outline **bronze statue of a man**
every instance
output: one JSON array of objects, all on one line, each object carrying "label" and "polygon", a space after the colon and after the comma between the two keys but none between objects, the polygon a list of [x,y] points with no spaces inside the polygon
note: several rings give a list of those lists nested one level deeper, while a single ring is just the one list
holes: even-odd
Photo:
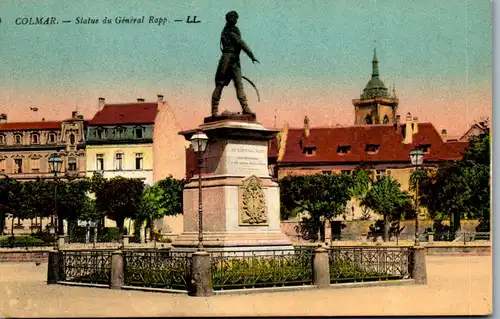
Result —
[{"label": "bronze statue of a man", "polygon": [[240,60],[239,55],[242,50],[250,57],[253,63],[259,62],[254,56],[250,49],[242,39],[240,32],[236,24],[238,19],[238,15],[234,10],[226,14],[226,24],[221,34],[221,47],[222,55],[220,59],[215,77],[215,89],[212,96],[212,116],[216,116],[218,111],[218,107],[223,88],[229,84],[233,80],[237,96],[244,114],[250,114],[251,110],[249,109],[247,99],[243,87]]}]

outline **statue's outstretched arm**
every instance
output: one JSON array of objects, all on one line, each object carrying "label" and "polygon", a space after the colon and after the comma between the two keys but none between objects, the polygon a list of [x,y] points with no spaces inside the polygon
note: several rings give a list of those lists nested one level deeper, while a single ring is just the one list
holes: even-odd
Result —
[{"label": "statue's outstretched arm", "polygon": [[231,32],[231,35],[236,41],[240,46],[244,52],[248,55],[253,62],[258,61],[248,46],[242,39],[240,35],[234,32]]}]

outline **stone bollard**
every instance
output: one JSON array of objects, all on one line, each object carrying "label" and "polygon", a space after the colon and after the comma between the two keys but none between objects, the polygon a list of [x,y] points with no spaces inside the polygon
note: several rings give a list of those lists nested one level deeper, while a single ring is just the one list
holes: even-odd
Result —
[{"label": "stone bollard", "polygon": [[412,255],[411,260],[412,261],[411,268],[411,276],[415,281],[416,284],[427,284],[426,261],[426,248],[423,246],[414,246],[411,250]]},{"label": "stone bollard", "polygon": [[66,236],[64,235],[58,235],[57,238],[57,248],[60,249],[64,248],[65,244],[65,240]]},{"label": "stone bollard", "polygon": [[129,245],[129,240],[130,236],[126,235],[122,235],[122,246],[124,247]]},{"label": "stone bollard", "polygon": [[428,244],[430,244],[434,242],[434,232],[430,232],[426,233],[428,234]]},{"label": "stone bollard", "polygon": [[49,252],[48,261],[47,282],[47,284],[56,284],[59,280],[59,252],[55,251],[51,251]]},{"label": "stone bollard", "polygon": [[329,261],[328,250],[324,248],[320,247],[315,249],[313,255],[313,284],[320,288],[326,288],[330,286],[330,278]]},{"label": "stone bollard", "polygon": [[111,264],[110,285],[110,289],[121,289],[121,288],[124,284],[124,267],[123,252],[120,250],[116,251],[115,250],[112,254]]},{"label": "stone bollard", "polygon": [[198,251],[192,254],[191,282],[189,286],[189,296],[203,297],[212,296],[213,294],[212,282],[211,269],[211,257],[209,253],[205,251]]}]

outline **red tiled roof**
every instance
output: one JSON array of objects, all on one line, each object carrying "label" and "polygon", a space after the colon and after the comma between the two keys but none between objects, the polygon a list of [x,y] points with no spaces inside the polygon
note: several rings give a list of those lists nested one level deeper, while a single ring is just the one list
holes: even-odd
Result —
[{"label": "red tiled roof", "polygon": [[[418,123],[418,133],[413,135],[413,144],[403,144],[404,124],[397,132],[393,125],[371,125],[324,128],[311,128],[309,138],[304,138],[303,129],[289,129],[285,152],[281,163],[331,163],[354,162],[410,162],[409,153],[413,148],[423,144],[431,144],[430,152],[423,157],[425,161],[436,161],[460,159],[468,143],[456,142],[443,142],[439,134],[431,123]],[[305,145],[313,145],[317,147],[314,155],[304,155],[300,145],[300,140]],[[365,151],[367,144],[376,144],[380,146],[376,153],[370,154]],[[350,151],[346,154],[337,153],[337,147],[351,145]]]},{"label": "red tiled roof", "polygon": [[0,131],[12,131],[33,130],[59,130],[61,127],[61,122],[53,121],[47,122],[49,121],[43,121],[39,122],[9,122],[0,124]]},{"label": "red tiled roof", "polygon": [[93,119],[89,121],[89,125],[102,125],[125,124],[145,124],[154,123],[158,110],[158,106],[157,102],[151,103],[147,103],[141,102],[143,103],[115,104],[106,104],[103,109],[96,113]]}]

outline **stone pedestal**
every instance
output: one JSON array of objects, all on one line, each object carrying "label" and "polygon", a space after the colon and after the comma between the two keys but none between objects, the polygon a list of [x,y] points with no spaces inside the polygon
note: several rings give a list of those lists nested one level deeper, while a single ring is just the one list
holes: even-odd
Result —
[{"label": "stone pedestal", "polygon": [[[203,131],[209,138],[207,150],[203,156],[202,179],[203,229],[203,246],[209,250],[244,250],[293,248],[291,242],[286,235],[281,232],[279,215],[280,211],[278,184],[271,180],[268,165],[268,142],[279,131],[267,129],[255,121],[246,120],[225,119],[204,123],[197,129],[180,133],[188,140],[199,130]],[[172,242],[173,250],[194,250],[198,243],[198,175],[196,174],[185,187],[183,195],[184,203],[184,232]]]}]

